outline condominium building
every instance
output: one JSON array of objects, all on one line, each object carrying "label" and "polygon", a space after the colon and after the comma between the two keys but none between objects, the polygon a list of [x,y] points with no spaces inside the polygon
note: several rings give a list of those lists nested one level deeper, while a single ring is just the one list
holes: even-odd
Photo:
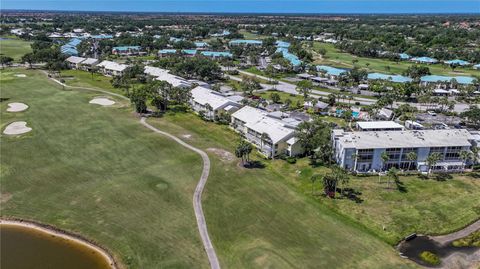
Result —
[{"label": "condominium building", "polygon": [[204,87],[198,86],[191,90],[191,98],[190,103],[191,107],[196,113],[204,112],[204,117],[210,120],[214,120],[222,113],[230,114],[238,110],[242,105],[231,100],[227,97],[223,96],[219,93]]},{"label": "condominium building", "polygon": [[[470,151],[474,138],[470,132],[464,129],[448,129],[446,130],[418,130],[396,131],[366,131],[348,132],[341,130],[334,130],[332,133],[332,144],[334,151],[334,157],[338,165],[348,170],[359,172],[371,172],[388,170],[389,168],[394,167],[405,170],[418,170],[423,172],[428,171],[430,167],[427,163],[427,157],[433,153],[438,153],[441,158],[431,169],[439,171],[460,171],[464,169],[465,162],[460,158],[460,151]],[[385,151],[388,156],[388,160],[384,160],[383,156]],[[413,151],[416,154],[408,154]],[[413,155],[416,159],[410,159]]]},{"label": "condominium building", "polygon": [[247,106],[245,106],[231,115],[231,124],[232,128],[243,135],[245,139],[258,148],[259,152],[268,158],[273,158],[283,154],[290,156],[296,156],[302,154],[303,150],[299,142],[295,137],[295,125],[290,123],[287,119],[282,120],[277,118],[271,117],[267,111],[262,110]]}]

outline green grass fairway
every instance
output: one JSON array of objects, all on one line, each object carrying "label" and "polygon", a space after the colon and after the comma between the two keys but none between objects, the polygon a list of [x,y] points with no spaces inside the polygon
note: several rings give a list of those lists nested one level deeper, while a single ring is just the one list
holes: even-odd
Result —
[{"label": "green grass fairway", "polygon": [[24,41],[24,40],[9,38],[10,39],[0,40],[0,54],[11,57],[16,61],[19,61],[22,56],[27,53],[31,52],[32,50],[30,46],[31,42]]},{"label": "green grass fairway", "polygon": [[[324,58],[320,58],[318,54],[314,62],[316,64],[324,64],[342,68],[352,68],[353,66],[352,60],[358,60],[357,65],[370,71],[371,72],[376,72],[396,74],[400,74],[413,64],[407,61],[393,62],[388,60],[376,58],[358,57],[351,54],[342,52],[337,49],[331,44],[317,42],[313,42],[313,51],[322,47],[326,49],[327,52]],[[437,75],[456,76],[480,76],[480,71],[469,68],[458,68],[453,71],[448,66],[440,64],[435,64],[433,65],[425,65],[430,68],[430,72]]]},{"label": "green grass fairway", "polygon": [[324,206],[319,206],[315,200],[301,193],[269,162],[264,162],[267,166],[263,169],[255,169],[251,170],[238,167],[238,158],[229,159],[222,156],[224,151],[232,152],[238,138],[228,127],[204,122],[193,114],[167,114],[160,119],[148,119],[149,123],[179,136],[191,135],[184,139],[194,145],[205,150],[209,155],[212,162],[212,169],[204,197],[204,209],[210,233],[221,263],[226,268],[405,268],[416,267],[411,263],[400,258],[393,248],[350,220],[341,216]]},{"label": "green grass fairway", "polygon": [[[1,98],[10,98],[0,103],[2,132],[7,123],[24,119],[34,131],[18,137],[1,136],[1,215],[32,219],[77,232],[106,246],[130,268],[208,268],[208,261],[199,237],[192,204],[193,192],[201,173],[201,159],[198,155],[163,137],[143,127],[132,113],[128,104],[118,99],[114,107],[103,107],[87,103],[95,96],[105,96],[101,94],[73,90],[62,91],[60,86],[47,80],[42,72],[15,69],[4,71],[0,74],[1,84]],[[5,113],[8,102],[24,102],[30,106],[27,111],[20,113]],[[13,77],[16,72],[26,74],[26,78]]]},{"label": "green grass fairway", "polygon": [[[455,175],[450,179],[443,181],[421,179],[416,176],[400,176],[402,191],[398,189],[396,184],[392,181],[389,189],[385,176],[379,183],[378,176],[366,177],[352,177],[348,186],[361,193],[357,196],[364,201],[360,203],[347,199],[339,199],[333,200],[319,196],[315,197],[320,203],[364,225],[373,231],[390,244],[395,244],[405,236],[414,232],[426,234],[445,234],[462,228],[480,218],[480,202],[478,198],[480,191],[480,182],[478,174],[467,174],[463,175]],[[325,168],[312,168],[307,164],[307,160],[302,159],[294,165],[279,161],[275,162],[277,171],[289,176],[290,182],[307,195],[312,196],[312,185],[310,178],[313,173],[329,173]],[[316,183],[316,192],[321,193],[321,185]]]}]

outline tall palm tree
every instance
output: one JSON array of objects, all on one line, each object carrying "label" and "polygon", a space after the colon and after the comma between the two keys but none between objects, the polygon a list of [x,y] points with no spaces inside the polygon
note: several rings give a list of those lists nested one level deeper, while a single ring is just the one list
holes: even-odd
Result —
[{"label": "tall palm tree", "polygon": [[387,172],[387,188],[389,188],[390,184],[390,179],[393,179],[394,181],[398,179],[398,169],[397,169],[394,167],[390,168]]},{"label": "tall palm tree", "polygon": [[406,159],[410,162],[409,165],[409,170],[411,170],[411,166],[413,162],[417,160],[417,156],[418,157],[416,152],[412,151],[413,152],[408,152],[406,156]]},{"label": "tall palm tree", "polygon": [[427,157],[426,162],[429,168],[428,173],[430,176],[432,169],[432,167],[436,165],[442,158],[442,155],[439,153],[432,153]]},{"label": "tall palm tree", "polygon": [[462,168],[464,169],[466,165],[466,162],[472,158],[472,153],[469,151],[462,150],[461,152],[460,150],[459,157],[461,161],[462,159]]},{"label": "tall palm tree", "polygon": [[261,151],[263,151],[264,141],[270,140],[270,138],[268,134],[264,132],[261,134],[260,141],[261,145],[260,148],[261,146]]}]

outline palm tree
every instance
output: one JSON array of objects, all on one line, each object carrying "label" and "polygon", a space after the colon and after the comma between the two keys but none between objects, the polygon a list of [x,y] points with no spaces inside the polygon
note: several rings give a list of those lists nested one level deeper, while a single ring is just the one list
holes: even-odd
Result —
[{"label": "palm tree", "polygon": [[387,163],[390,159],[390,158],[387,152],[385,150],[383,153],[382,151],[381,157],[383,166],[382,170],[385,170],[386,165],[386,161]]},{"label": "palm tree", "polygon": [[429,168],[428,173],[430,175],[433,165],[434,166],[442,159],[442,155],[440,153],[436,152],[431,154],[427,157],[426,162]]},{"label": "palm tree", "polygon": [[410,162],[409,165],[409,170],[411,170],[411,167],[412,163],[416,161],[418,156],[416,152],[412,151],[413,152],[408,152],[406,156],[406,159]]},{"label": "palm tree", "polygon": [[205,105],[205,108],[207,112],[207,118],[210,118],[210,114],[211,114],[213,110],[212,106],[208,103]]},{"label": "palm tree", "polygon": [[261,135],[260,139],[261,147],[260,146],[261,150],[262,152],[263,150],[264,141],[270,140],[270,138],[268,134],[264,132]]},{"label": "palm tree", "polygon": [[390,183],[390,179],[393,179],[394,181],[398,180],[398,169],[397,169],[394,167],[390,168],[387,172],[387,188],[389,188]]},{"label": "palm tree", "polygon": [[472,152],[464,150],[462,150],[461,152],[460,150],[459,157],[461,161],[462,159],[462,164],[464,170],[466,163],[466,162],[472,158]]}]

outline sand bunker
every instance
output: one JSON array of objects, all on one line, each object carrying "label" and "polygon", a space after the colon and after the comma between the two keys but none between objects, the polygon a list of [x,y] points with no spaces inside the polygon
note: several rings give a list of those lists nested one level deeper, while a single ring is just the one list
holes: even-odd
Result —
[{"label": "sand bunker", "polygon": [[23,103],[19,103],[15,102],[16,103],[10,103],[8,104],[9,108],[7,108],[7,111],[10,112],[20,112],[25,110],[28,109],[28,105],[27,105]]},{"label": "sand bunker", "polygon": [[23,134],[31,131],[32,129],[32,128],[25,126],[28,124],[24,121],[17,121],[19,122],[14,122],[8,125],[3,132],[5,134],[10,135],[14,135]]},{"label": "sand bunker", "polygon": [[115,104],[115,102],[107,98],[95,98],[93,99],[88,103],[92,104],[96,104],[104,106],[109,106]]},{"label": "sand bunker", "polygon": [[24,78],[27,77],[25,74],[15,74],[16,77]]}]

